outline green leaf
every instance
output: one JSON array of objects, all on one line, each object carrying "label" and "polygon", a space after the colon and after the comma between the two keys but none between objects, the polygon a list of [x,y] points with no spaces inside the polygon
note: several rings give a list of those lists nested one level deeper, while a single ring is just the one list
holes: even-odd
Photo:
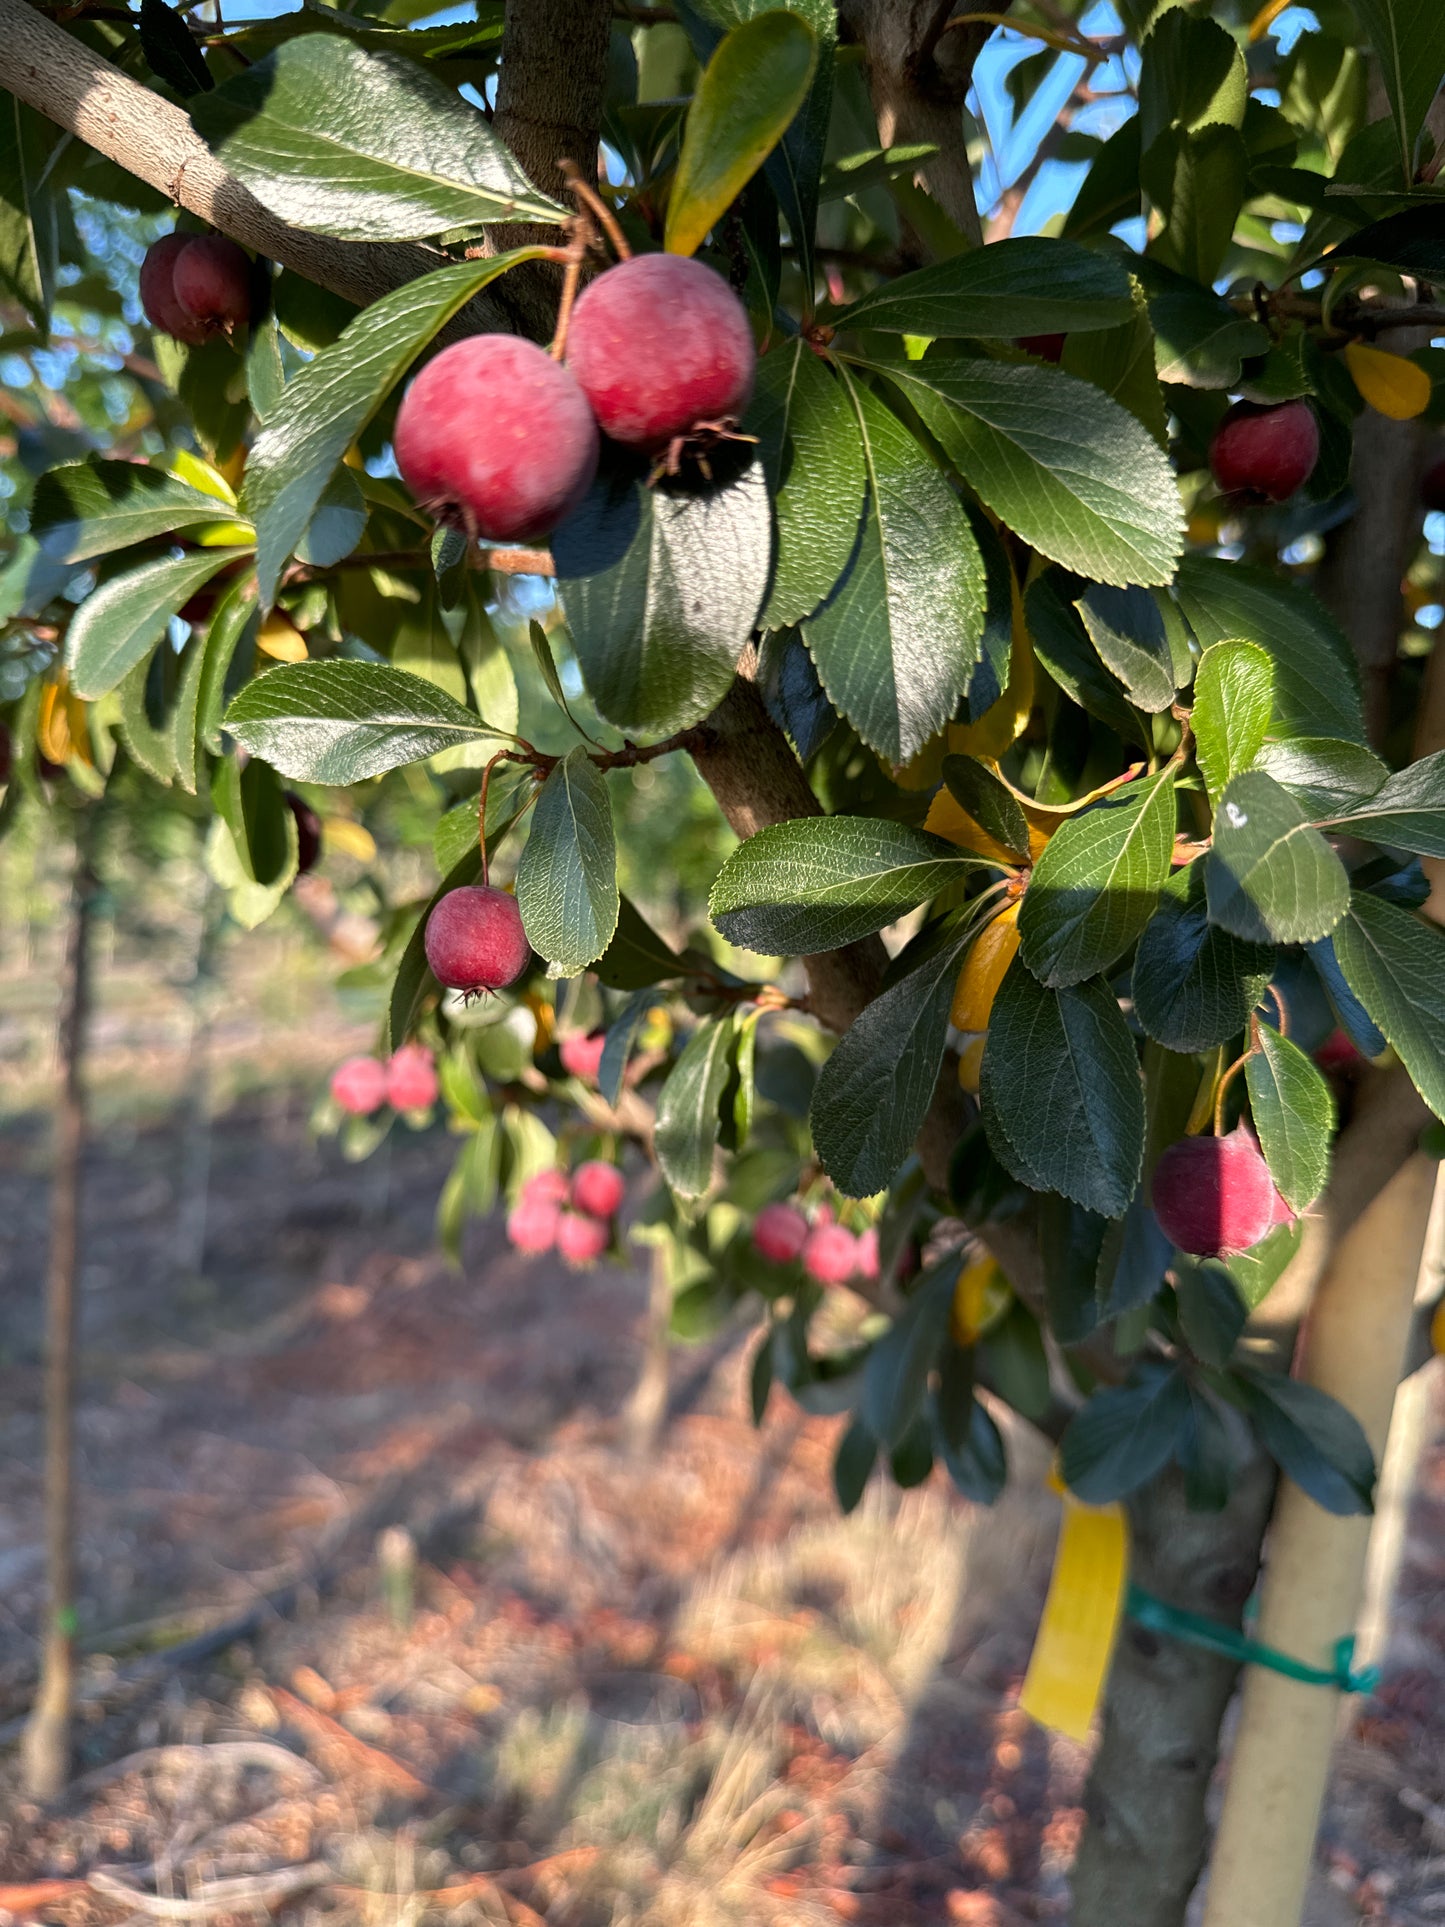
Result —
[{"label": "green leaf", "polygon": [[702,1197],[711,1183],[713,1158],[721,1127],[720,1102],[731,1072],[735,1025],[732,1014],[698,1026],[658,1094],[654,1148],[664,1179],[683,1198]]},{"label": "green leaf", "polygon": [[353,552],[365,531],[368,511],[360,487],[352,470],[344,465],[335,470],[326,485],[296,550],[299,559],[317,568],[327,568]]},{"label": "green leaf", "polygon": [[1298,1252],[1304,1233],[1303,1220],[1296,1219],[1276,1226],[1248,1252],[1232,1254],[1228,1261],[1228,1268],[1246,1305],[1252,1311],[1260,1305]]},{"label": "green leaf", "polygon": [[1402,185],[1414,181],[1416,143],[1445,71],[1445,15],[1433,0],[1354,0],[1355,10],[1377,53],[1381,76],[1398,133]]},{"label": "green leaf", "polygon": [[517,872],[516,895],[528,938],[534,949],[566,977],[574,975],[604,954],[616,930],[619,912],[614,833],[610,801],[604,777],[580,744],[552,769],[537,799],[532,826]]},{"label": "green leaf", "polygon": [[1251,767],[1263,745],[1273,711],[1274,671],[1270,657],[1254,643],[1225,641],[1206,649],[1196,672],[1191,719],[1199,761],[1211,798],[1217,803],[1233,776]]},{"label": "green leaf", "polygon": [[180,15],[162,0],[141,0],[139,31],[142,50],[150,70],[184,98],[212,89],[214,83],[199,46]]},{"label": "green leaf", "polygon": [[1445,1119],[1445,931],[1404,909],[1358,891],[1333,935],[1335,952],[1349,986],[1400,1057],[1422,1097],[1436,1115]]},{"label": "green leaf", "polygon": [[834,1491],[844,1515],[851,1514],[860,1502],[877,1457],[877,1444],[871,1432],[860,1418],[855,1418],[840,1439],[833,1466]]},{"label": "green leaf", "polygon": [[1128,785],[1065,821],[1050,839],[1036,862],[1019,914],[1020,950],[1026,966],[1045,986],[1058,989],[1091,978],[1117,960],[1145,929],[1170,870],[1177,813],[1172,772],[1167,771]]},{"label": "green leaf", "polygon": [[973,1393],[972,1355],[951,1347],[945,1350],[938,1386],[931,1399],[935,1448],[957,1490],[974,1504],[993,1505],[1004,1489],[1008,1470],[1005,1446],[996,1423]]},{"label": "green leaf", "polygon": [[766,955],[788,956],[833,950],[878,930],[978,869],[978,863],[938,837],[881,818],[842,817],[796,819],[760,830],[731,854],[714,883],[709,908],[715,925],[730,942]]},{"label": "green leaf", "polygon": [[895,1324],[872,1346],[864,1365],[860,1415],[879,1444],[890,1450],[901,1442],[920,1411],[929,1376],[947,1333],[955,1286],[962,1267],[961,1257],[954,1255],[921,1280]]},{"label": "green leaf", "polygon": [[220,159],[272,213],[295,226],[349,240],[372,242],[416,239],[503,221],[560,222],[565,211],[535,187],[478,110],[412,60],[365,50],[339,35],[315,32],[289,41],[191,104],[192,125]]},{"label": "green leaf", "polygon": [[58,134],[48,121],[16,98],[6,93],[0,100],[0,288],[13,295],[42,334],[48,333],[59,255],[59,225],[56,198],[44,178]]},{"label": "green leaf", "polygon": [[1071,1491],[1087,1505],[1108,1504],[1122,1498],[1159,1474],[1174,1456],[1190,1418],[1188,1383],[1174,1367],[1152,1359],[1137,1364],[1127,1384],[1096,1393],[1068,1425],[1060,1444],[1060,1473]]},{"label": "green leaf", "polygon": [[1323,1190],[1329,1172],[1331,1139],[1335,1123],[1335,1108],[1328,1084],[1312,1059],[1270,1025],[1261,1024],[1258,1029],[1259,1048],[1247,1058],[1245,1073],[1254,1128],[1278,1190],[1296,1213],[1303,1212]]},{"label": "green leaf", "polygon": [[807,763],[825,743],[840,720],[826,696],[800,630],[791,628],[765,632],[758,651],[757,686],[769,713],[791,739],[801,762]]},{"label": "green leaf", "polygon": [[1218,275],[1232,241],[1236,222],[1247,193],[1249,165],[1244,142],[1234,126],[1208,125],[1191,132],[1176,128],[1165,131],[1144,158],[1140,181],[1165,222],[1154,248],[1157,257],[1197,282],[1208,286]]},{"label": "green leaf", "polygon": [[954,983],[972,926],[952,924],[920,941],[922,959],[865,1008],[819,1073],[810,1113],[813,1142],[822,1165],[844,1196],[868,1197],[886,1188],[909,1153],[932,1098],[942,1062]]},{"label": "green leaf", "polygon": [[350,784],[424,758],[462,742],[497,737],[499,733],[431,682],[386,665],[352,661],[312,661],[275,667],[247,685],[233,701],[224,718],[224,727],[253,753],[290,778],[332,785]]},{"label": "green leaf", "polygon": [[1357,1419],[1340,1403],[1316,1387],[1284,1375],[1240,1366],[1235,1373],[1235,1385],[1262,1444],[1292,1481],[1327,1512],[1342,1516],[1372,1513],[1376,1470],[1372,1449]]},{"label": "green leaf", "polygon": [[637,1039],[656,1003],[656,998],[650,987],[634,993],[619,1015],[608,1028],[598,1072],[598,1089],[605,1102],[615,1107],[622,1092],[627,1066]]},{"label": "green leaf", "polygon": [[1167,447],[1167,415],[1155,364],[1155,346],[1146,297],[1138,280],[1131,279],[1133,313],[1130,321],[1116,328],[1066,337],[1061,365],[1066,373],[1090,382],[1124,407],[1141,422],[1161,448]]},{"label": "green leaf", "polygon": [[1213,846],[1205,865],[1210,920],[1250,943],[1305,943],[1330,934],[1349,903],[1349,879],[1340,860],[1295,800],[1263,771],[1252,770],[1235,777],[1226,788],[1215,815]]},{"label": "green leaf", "polygon": [[1271,946],[1244,942],[1209,921],[1203,862],[1197,860],[1174,874],[1162,887],[1157,909],[1140,938],[1134,962],[1132,989],[1135,1016],[1147,1034],[1173,1052],[1191,1053],[1212,1049],[1238,1035],[1267,989],[1276,956]]},{"label": "green leaf", "polygon": [[1104,1217],[1122,1217],[1138,1185],[1144,1148],[1145,1112],[1143,1085],[1134,1043],[1114,995],[1100,978],[1059,991],[1046,990],[1017,959],[1006,975],[993,1005],[983,1062],[980,1096],[990,1144],[1002,1164],[1033,1190],[1056,1191]]},{"label": "green leaf", "polygon": [[1252,641],[1270,657],[1274,668],[1274,708],[1270,733],[1282,737],[1335,737],[1363,744],[1366,739],[1353,651],[1315,596],[1275,575],[1239,562],[1191,554],[1181,560],[1174,594],[1203,648],[1228,640]]},{"label": "green leaf", "polygon": [[1331,738],[1296,737],[1265,743],[1254,764],[1264,770],[1293,795],[1316,821],[1337,813],[1345,814],[1374,796],[1389,777],[1388,765],[1362,744]]},{"label": "green leaf", "polygon": [[1392,774],[1363,807],[1345,811],[1322,821],[1352,835],[1426,856],[1445,857],[1445,751],[1437,751]]},{"label": "green leaf", "polygon": [[839,329],[867,328],[942,338],[1002,337],[1107,328],[1129,321],[1131,310],[1128,276],[1121,259],[1063,240],[1025,235],[970,250],[883,283],[836,316]]},{"label": "green leaf", "polygon": [[351,321],[335,342],[315,355],[290,381],[250,452],[243,487],[243,508],[257,527],[258,571],[262,607],[270,607],[282,567],[304,535],[335,468],[421,350],[451,318],[496,277],[518,263],[539,258],[539,250],[526,247],[483,261],[469,261],[438,269],[387,294]]},{"label": "green leaf", "polygon": [[718,44],[700,78],[686,119],[680,155],[667,203],[665,249],[672,254],[692,255],[783,136],[808,94],[818,60],[818,42],[809,25],[795,14],[781,9],[760,14],[736,27]]},{"label": "green leaf", "polygon": [[163,535],[207,524],[237,522],[236,511],[162,470],[139,463],[96,459],[50,469],[38,479],[30,510],[30,528],[46,554],[76,563]]},{"label": "green leaf", "polygon": [[947,788],[963,809],[982,830],[1002,847],[1023,860],[1030,857],[1029,825],[1015,794],[988,766],[973,757],[952,755],[944,757],[942,771]]},{"label": "green leaf", "polygon": [[1181,1326],[1188,1346],[1203,1363],[1222,1370],[1227,1364],[1247,1320],[1248,1309],[1229,1271],[1219,1263],[1197,1264],[1179,1257],[1174,1263],[1177,1302]]},{"label": "green leaf", "polygon": [[878,754],[895,764],[907,762],[951,717],[979,655],[984,622],[984,568],[978,547],[957,495],[915,438],[872,393],[843,371],[861,433],[868,484],[867,503],[851,566],[826,603],[804,625],[807,642],[830,702]]},{"label": "green leaf", "polygon": [[1113,729],[1122,739],[1149,748],[1145,728],[1122,686],[1104,666],[1083,625],[1077,606],[1065,599],[1059,571],[1050,570],[1034,579],[1025,596],[1026,625],[1038,659],[1048,674],[1071,699]]},{"label": "green leaf", "polygon": [[236,550],[218,549],[150,560],[107,581],[80,604],[66,634],[66,658],[74,691],[87,700],[99,699],[117,686],[129,670],[146,656],[165,633],[170,619],[197,589],[235,558]]},{"label": "green leaf", "polygon": [[602,476],[578,511],[555,532],[552,547],[569,630],[593,704],[619,730],[664,734],[696,723],[728,693],[740,653],[750,637],[768,582],[772,526],[762,465],[753,461],[736,480],[707,492],[644,486],[630,476]]},{"label": "green leaf", "polygon": [[855,414],[845,390],[807,343],[799,338],[771,350],[759,363],[755,396],[745,426],[759,436],[762,459],[773,494],[777,541],[774,578],[763,618],[769,627],[785,627],[810,617],[834,587],[853,554],[864,504],[865,479],[863,451]]},{"label": "green leaf", "polygon": [[296,830],[293,816],[285,804],[277,773],[263,762],[252,758],[243,768],[234,756],[218,760],[212,784],[212,801],[229,830],[237,859],[248,879],[263,886],[276,884],[289,870],[294,875]]},{"label": "green leaf", "polygon": [[1183,544],[1183,512],[1173,471],[1155,440],[1133,415],[1089,384],[1048,365],[1011,363],[930,354],[921,363],[900,358],[869,363],[898,388],[980,498],[1034,549],[1077,572],[1109,584],[1166,583],[1172,579]]},{"label": "green leaf", "polygon": [[1022,1415],[1038,1423],[1048,1413],[1052,1398],[1049,1364],[1039,1324],[1021,1301],[1014,1299],[1002,1320],[979,1339],[976,1350],[978,1378]]},{"label": "green leaf", "polygon": [[1244,56],[1233,36],[1217,22],[1173,9],[1156,13],[1143,40],[1139,90],[1141,141],[1147,151],[1166,128],[1173,126],[1192,132],[1215,124],[1237,129],[1243,125],[1248,97],[1248,85]]},{"label": "green leaf", "polygon": [[632,991],[678,977],[685,970],[690,952],[680,957],[653,931],[626,896],[621,896],[617,932],[595,967],[595,974],[608,988]]},{"label": "green leaf", "polygon": [[841,157],[826,164],[821,172],[819,183],[819,200],[823,203],[851,197],[883,184],[899,176],[910,176],[918,172],[921,165],[939,152],[937,144],[916,143],[881,149],[867,149]]},{"label": "green leaf", "polygon": [[1176,691],[1174,658],[1163,610],[1158,600],[1142,587],[1107,587],[1095,583],[1088,586],[1075,605],[1098,656],[1125,687],[1133,705],[1155,715],[1171,708]]},{"label": "green leaf", "polygon": [[1134,257],[1130,264],[1145,287],[1155,339],[1156,370],[1160,381],[1205,389],[1226,389],[1239,386],[1243,360],[1263,355],[1271,345],[1269,333],[1259,321],[1239,313],[1221,295],[1150,257]]}]

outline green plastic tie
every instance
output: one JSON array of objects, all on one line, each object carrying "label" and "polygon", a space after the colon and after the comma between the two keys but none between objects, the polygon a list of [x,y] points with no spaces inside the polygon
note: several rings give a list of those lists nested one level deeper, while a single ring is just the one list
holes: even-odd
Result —
[{"label": "green plastic tie", "polygon": [[1354,1636],[1345,1636],[1335,1643],[1333,1667],[1325,1668],[1310,1665],[1213,1619],[1174,1607],[1131,1582],[1126,1597],[1125,1612],[1132,1621],[1148,1629],[1203,1648],[1239,1662],[1261,1666],[1302,1683],[1330,1687],[1349,1694],[1374,1694],[1379,1684],[1379,1669],[1373,1666],[1357,1670],[1353,1668]]}]

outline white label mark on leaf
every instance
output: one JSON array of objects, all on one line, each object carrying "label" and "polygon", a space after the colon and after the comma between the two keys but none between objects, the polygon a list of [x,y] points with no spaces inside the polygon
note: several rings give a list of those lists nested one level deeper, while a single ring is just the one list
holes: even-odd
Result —
[{"label": "white label mark on leaf", "polygon": [[1247,813],[1242,810],[1234,802],[1227,802],[1225,806],[1225,813],[1232,827],[1238,829],[1244,827],[1248,821]]}]

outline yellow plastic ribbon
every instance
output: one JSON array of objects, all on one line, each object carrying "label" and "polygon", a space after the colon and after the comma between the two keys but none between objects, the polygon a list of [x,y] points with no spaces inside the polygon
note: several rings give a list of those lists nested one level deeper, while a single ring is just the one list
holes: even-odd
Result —
[{"label": "yellow plastic ribbon", "polygon": [[1080,1742],[1087,1739],[1108,1672],[1128,1585],[1128,1528],[1121,1504],[1090,1508],[1064,1490],[1063,1511],[1050,1586],[1019,1703],[1033,1720]]}]

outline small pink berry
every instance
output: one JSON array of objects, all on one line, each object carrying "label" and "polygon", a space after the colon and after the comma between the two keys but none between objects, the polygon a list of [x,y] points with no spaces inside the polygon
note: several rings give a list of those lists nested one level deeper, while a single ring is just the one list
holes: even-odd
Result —
[{"label": "small pink berry", "polygon": [[760,1255],[770,1263],[779,1264],[791,1263],[798,1258],[808,1238],[810,1229],[807,1219],[795,1206],[785,1203],[773,1203],[764,1207],[757,1215],[752,1228],[753,1243]]},{"label": "small pink berry", "polygon": [[1279,1219],[1275,1216],[1278,1193],[1253,1132],[1244,1123],[1225,1136],[1189,1136],[1169,1146],[1157,1162],[1152,1185],[1152,1205],[1163,1231],[1178,1248],[1192,1255],[1206,1257],[1241,1253],[1256,1244]]},{"label": "small pink berry", "polygon": [[524,1194],[507,1217],[506,1228],[508,1239],[516,1249],[531,1254],[538,1254],[550,1250],[557,1241],[562,1214],[557,1203],[540,1197],[528,1197]]},{"label": "small pink berry", "polygon": [[427,922],[424,941],[428,964],[441,985],[473,994],[481,990],[498,990],[514,982],[528,968],[531,952],[515,897],[484,884],[454,888],[436,903]]},{"label": "small pink berry", "polygon": [[571,1197],[575,1208],[594,1217],[605,1220],[612,1218],[619,1209],[625,1195],[626,1184],[623,1174],[615,1164],[594,1160],[583,1163],[574,1174]]},{"label": "small pink berry", "polygon": [[359,1116],[369,1115],[379,1107],[387,1097],[388,1077],[387,1067],[377,1058],[366,1056],[355,1056],[342,1062],[333,1072],[330,1082],[331,1095],[337,1104],[348,1113]]},{"label": "small pink berry", "polygon": [[596,1218],[581,1213],[569,1211],[561,1213],[556,1236],[557,1250],[566,1262],[574,1268],[585,1268],[596,1262],[606,1250],[610,1241],[608,1226]]},{"label": "small pink berry", "polygon": [[439,1083],[432,1053],[425,1045],[409,1044],[401,1047],[393,1055],[387,1067],[387,1099],[399,1111],[423,1110],[429,1108],[438,1097]]},{"label": "small pink berry", "polygon": [[1314,1061],[1319,1068],[1327,1073],[1339,1073],[1358,1070],[1364,1061],[1360,1052],[1343,1029],[1338,1028],[1329,1034],[1313,1053]]},{"label": "small pink berry", "polygon": [[877,1228],[869,1226],[856,1239],[856,1268],[859,1275],[868,1280],[876,1280],[880,1274],[879,1234]]},{"label": "small pink berry", "polygon": [[606,1039],[603,1031],[588,1034],[572,1033],[562,1039],[559,1045],[559,1054],[563,1067],[569,1074],[589,1083],[596,1083]]},{"label": "small pink berry", "polygon": [[522,1184],[520,1195],[523,1200],[546,1202],[560,1207],[567,1202],[570,1194],[570,1185],[566,1173],[556,1167],[549,1167],[535,1173]]},{"label": "small pink berry", "polygon": [[818,1283],[836,1285],[845,1283],[853,1276],[858,1265],[857,1239],[843,1226],[829,1223],[815,1225],[809,1233],[801,1254],[804,1271]]}]

